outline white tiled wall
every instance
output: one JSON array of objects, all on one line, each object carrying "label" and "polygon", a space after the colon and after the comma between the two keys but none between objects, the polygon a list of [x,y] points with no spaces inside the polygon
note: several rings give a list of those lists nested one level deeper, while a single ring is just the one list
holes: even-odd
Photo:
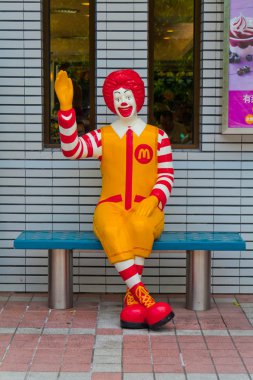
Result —
[{"label": "white tiled wall", "polygon": [[[57,149],[43,149],[42,102],[42,67],[41,0],[11,1],[0,1],[0,198],[0,291],[47,291],[47,251],[34,251],[12,250],[13,240],[23,229],[91,229],[93,212],[100,190],[100,179],[99,164],[94,160],[74,162],[66,160]],[[253,159],[252,150],[253,136],[221,136],[222,91],[223,1],[204,0],[202,6],[201,85],[201,148],[194,151],[174,151],[176,181],[173,195],[166,209],[166,231],[200,230],[217,231],[239,231],[247,241],[247,252],[215,252],[213,256],[212,283],[214,292],[238,292],[245,293],[253,291],[253,234],[252,230],[253,218]],[[97,82],[97,126],[111,122],[113,118],[104,105],[101,93],[101,87],[105,76],[114,69],[129,67],[136,69],[142,76],[147,85],[147,29],[148,11],[147,0],[126,1],[120,0],[97,1],[97,60],[96,64]],[[113,267],[108,265],[103,252],[75,252],[74,267],[74,291],[123,291],[123,286]],[[169,292],[185,292],[185,252],[173,253],[154,254],[146,263],[144,280],[152,291]],[[146,103],[142,111],[142,117],[146,120],[147,108]]]}]

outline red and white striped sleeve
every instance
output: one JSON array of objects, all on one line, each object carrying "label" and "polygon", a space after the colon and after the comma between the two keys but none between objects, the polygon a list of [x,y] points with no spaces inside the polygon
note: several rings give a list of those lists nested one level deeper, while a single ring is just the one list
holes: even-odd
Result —
[{"label": "red and white striped sleeve", "polygon": [[101,160],[102,156],[101,130],[95,130],[84,135],[78,138],[76,119],[75,111],[76,110],[72,109],[67,111],[58,111],[58,121],[60,133],[61,146],[62,152],[64,156],[70,159],[80,159],[84,158],[93,157],[97,158]]},{"label": "red and white striped sleeve", "polygon": [[159,200],[159,208],[163,209],[165,206],[171,194],[172,189],[174,181],[174,171],[173,166],[171,144],[168,135],[163,131],[159,129],[158,136],[157,159],[158,159],[157,180],[155,186],[154,186],[150,195],[155,195]]}]

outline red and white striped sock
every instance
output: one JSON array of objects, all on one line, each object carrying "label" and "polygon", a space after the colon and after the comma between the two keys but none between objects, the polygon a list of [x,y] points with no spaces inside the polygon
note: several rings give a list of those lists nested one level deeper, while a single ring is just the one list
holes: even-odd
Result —
[{"label": "red and white striped sock", "polygon": [[117,263],[116,262],[115,267],[116,269],[122,278],[125,282],[128,288],[130,289],[135,286],[141,284],[139,285],[143,285],[140,278],[137,268],[133,259],[132,259],[121,262]]},{"label": "red and white striped sock", "polygon": [[140,276],[140,280],[143,272],[144,265],[145,259],[145,258],[139,256],[135,256],[135,257],[134,261],[139,275]]}]

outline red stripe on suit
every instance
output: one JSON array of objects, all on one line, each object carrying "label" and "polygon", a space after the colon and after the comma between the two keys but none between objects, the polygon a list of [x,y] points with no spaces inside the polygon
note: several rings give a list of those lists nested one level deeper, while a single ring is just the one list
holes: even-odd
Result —
[{"label": "red stripe on suit", "polygon": [[101,145],[101,136],[99,141],[98,136],[98,135],[96,134],[99,133],[100,133],[100,130],[97,131],[97,133],[95,132],[95,131],[90,132],[94,139],[97,146],[98,147],[102,146]]},{"label": "red stripe on suit", "polygon": [[167,154],[159,156],[158,157],[158,163],[161,163],[172,162],[172,154]]},{"label": "red stripe on suit", "polygon": [[[75,110],[73,109],[66,111],[59,111],[58,114],[58,122],[61,127],[66,129],[70,127],[71,126],[73,126],[76,120],[76,117]],[[67,119],[67,120],[63,117],[65,116],[69,118]],[[70,114],[71,116],[69,119]]]},{"label": "red stripe on suit", "polygon": [[78,143],[72,150],[68,151],[66,151],[62,149],[62,151],[65,157],[71,158],[71,157],[75,155],[75,154],[78,150],[80,145],[80,142],[78,142]]},{"label": "red stripe on suit", "polygon": [[174,172],[174,169],[172,168],[158,168],[158,174],[164,174],[162,173],[166,174],[164,173],[172,174],[173,176]]},{"label": "red stripe on suit", "polygon": [[77,136],[77,131],[75,131],[72,135],[68,136],[61,133],[60,134],[60,138],[62,143],[69,144],[73,143]]},{"label": "red stripe on suit", "polygon": [[161,190],[156,188],[154,189],[153,189],[150,195],[153,195],[157,197],[162,204],[162,207],[163,209],[166,203],[167,199],[165,193]]},{"label": "red stripe on suit", "polygon": [[92,157],[93,155],[93,148],[92,143],[89,137],[90,136],[84,135],[83,134],[82,138],[86,144],[87,148],[87,157]]},{"label": "red stripe on suit", "polygon": [[167,187],[170,194],[172,188],[171,184],[167,181],[163,180],[158,180],[156,183],[156,185],[163,185]]},{"label": "red stripe on suit", "polygon": [[169,138],[163,138],[159,144],[158,145],[158,150],[162,149],[160,148],[171,146]]}]

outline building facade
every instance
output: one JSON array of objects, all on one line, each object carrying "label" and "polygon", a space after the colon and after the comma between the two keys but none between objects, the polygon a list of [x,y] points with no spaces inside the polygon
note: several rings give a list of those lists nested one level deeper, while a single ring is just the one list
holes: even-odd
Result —
[{"label": "building facade", "polygon": [[[5,1],[0,2],[0,78],[0,193],[0,291],[47,291],[47,251],[13,250],[13,241],[21,230],[92,229],[92,216],[100,191],[101,181],[98,161],[92,159],[79,161],[67,161],[58,148],[45,148],[43,130],[43,87],[42,0]],[[223,78],[223,38],[224,6],[222,0],[202,0],[201,9],[200,82],[200,145],[198,149],[175,149],[173,153],[175,172],[175,184],[172,196],[166,208],[166,231],[239,231],[247,242],[247,252],[214,252],[212,258],[212,292],[217,293],[251,293],[253,289],[253,232],[252,228],[253,220],[253,135],[222,135],[221,130],[223,102],[222,94]],[[111,122],[112,116],[104,104],[101,88],[105,76],[113,70],[127,67],[136,69],[148,85],[148,0],[125,1],[119,0],[96,0],[96,58],[95,64],[96,86],[96,122],[98,127]],[[103,252],[74,252],[74,292],[124,292],[124,287],[114,268],[108,264]],[[144,274],[146,283],[153,292],[183,293],[185,289],[185,252],[153,254],[146,264]],[[146,102],[140,115],[146,120],[148,109]],[[128,21],[127,27],[122,27],[121,20]]]}]

